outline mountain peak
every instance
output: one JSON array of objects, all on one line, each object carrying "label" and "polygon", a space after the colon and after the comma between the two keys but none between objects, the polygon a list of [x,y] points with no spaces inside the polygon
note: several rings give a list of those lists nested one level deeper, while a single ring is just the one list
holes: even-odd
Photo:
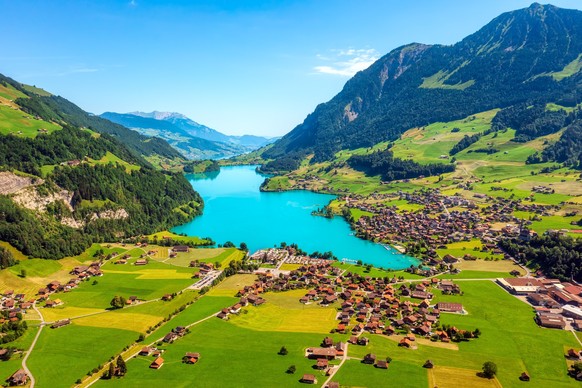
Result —
[{"label": "mountain peak", "polygon": [[184,115],[177,112],[164,112],[160,111],[144,112],[137,111],[135,112],[129,112],[129,114],[142,117],[148,118],[152,118],[157,120],[178,119],[189,119]]}]

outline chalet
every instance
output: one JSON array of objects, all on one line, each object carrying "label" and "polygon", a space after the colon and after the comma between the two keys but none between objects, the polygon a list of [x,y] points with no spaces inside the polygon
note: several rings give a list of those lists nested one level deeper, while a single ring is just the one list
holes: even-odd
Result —
[{"label": "chalet", "polygon": [[530,381],[530,377],[528,373],[526,372],[522,372],[522,373],[519,378],[521,381],[528,382]]},{"label": "chalet", "polygon": [[412,343],[408,338],[404,338],[401,340],[400,341],[398,346],[406,347],[408,348],[412,347]]},{"label": "chalet", "polygon": [[424,368],[432,369],[434,366],[433,362],[431,360],[427,360],[423,365]]},{"label": "chalet", "polygon": [[6,380],[11,386],[21,386],[27,384],[29,377],[24,370],[25,369],[19,369]]},{"label": "chalet", "polygon": [[371,353],[365,355],[363,360],[362,362],[366,364],[374,364],[376,361],[376,355]]},{"label": "chalet", "polygon": [[52,324],[51,327],[52,328],[54,329],[62,327],[67,325],[71,323],[71,320],[69,319],[65,319],[63,320],[57,321]]},{"label": "chalet", "polygon": [[576,360],[580,360],[581,358],[581,352],[571,348],[567,351],[567,357],[570,359]]},{"label": "chalet", "polygon": [[135,264],[136,266],[140,266],[147,265],[148,264],[148,260],[146,259],[138,259],[139,260],[136,260]]},{"label": "chalet", "polygon": [[335,348],[331,347],[329,348],[312,348],[310,354],[309,352],[308,358],[314,359],[325,358],[329,360],[334,360],[337,355],[337,351]]},{"label": "chalet", "polygon": [[367,346],[369,342],[369,339],[366,337],[361,337],[357,339],[357,344],[363,346]]},{"label": "chalet", "polygon": [[430,299],[432,298],[432,294],[429,293],[424,291],[414,291],[413,293],[412,291],[411,297],[417,299]]},{"label": "chalet", "polygon": [[161,357],[157,357],[150,365],[149,367],[153,369],[158,369],[162,367],[164,362],[164,359]]},{"label": "chalet", "polygon": [[377,368],[384,369],[388,369],[388,362],[384,360],[377,360],[375,366]]},{"label": "chalet", "polygon": [[153,348],[149,346],[146,346],[142,348],[138,354],[142,356],[148,356],[153,352]]},{"label": "chalet", "polygon": [[164,301],[169,301],[173,299],[173,295],[171,294],[166,294],[161,298],[163,302]]},{"label": "chalet", "polygon": [[70,274],[74,275],[78,275],[82,273],[87,271],[89,267],[85,266],[78,266],[74,268],[70,272]]},{"label": "chalet", "polygon": [[463,308],[462,304],[458,303],[439,302],[436,307],[439,311],[440,312],[444,312],[461,313],[463,312]]},{"label": "chalet", "polygon": [[48,295],[50,291],[49,290],[48,288],[41,288],[40,290],[39,288],[38,295],[43,296],[44,296]]},{"label": "chalet", "polygon": [[200,354],[198,353],[187,352],[183,358],[184,362],[188,364],[193,364],[197,363],[200,358]]},{"label": "chalet", "polygon": [[536,320],[539,325],[543,327],[549,328],[564,329],[566,324],[562,316],[555,314],[542,312],[538,312],[536,316]]},{"label": "chalet", "polygon": [[6,290],[3,294],[3,296],[8,297],[12,297],[13,293],[14,295],[14,290]]},{"label": "chalet", "polygon": [[229,312],[233,314],[237,314],[241,311],[242,305],[239,303],[236,304],[230,308]]},{"label": "chalet", "polygon": [[337,382],[330,382],[327,386],[327,388],[340,388],[340,384]]},{"label": "chalet", "polygon": [[58,281],[53,281],[47,285],[49,292],[53,292],[58,290],[58,289],[61,285],[62,284]]},{"label": "chalet", "polygon": [[229,319],[228,318],[228,314],[225,314],[224,312],[220,312],[217,314],[217,318],[225,320]]},{"label": "chalet", "polygon": [[166,334],[163,339],[163,342],[170,343],[172,343],[176,338],[177,340],[178,336],[176,333],[172,332],[171,332],[167,334]]},{"label": "chalet", "polygon": [[321,302],[322,305],[326,305],[330,304],[334,302],[338,299],[336,295],[326,295]]},{"label": "chalet", "polygon": [[315,368],[319,370],[323,370],[327,368],[329,365],[329,361],[326,359],[318,359],[316,364],[315,367]]},{"label": "chalet", "polygon": [[189,247],[185,245],[177,245],[179,246],[174,246],[172,249],[173,252],[189,252]]},{"label": "chalet", "polygon": [[127,263],[127,260],[122,258],[123,259],[120,259],[114,262],[114,264],[118,264],[122,265]]},{"label": "chalet", "polygon": [[304,374],[301,379],[301,382],[309,384],[316,384],[317,382],[315,375],[309,374]]},{"label": "chalet", "polygon": [[348,341],[349,343],[353,344],[357,344],[358,342],[358,337],[354,335],[353,336],[352,335]]},{"label": "chalet", "polygon": [[322,347],[326,348],[328,347],[332,347],[333,345],[333,339],[330,337],[325,337],[323,341],[322,342]]}]

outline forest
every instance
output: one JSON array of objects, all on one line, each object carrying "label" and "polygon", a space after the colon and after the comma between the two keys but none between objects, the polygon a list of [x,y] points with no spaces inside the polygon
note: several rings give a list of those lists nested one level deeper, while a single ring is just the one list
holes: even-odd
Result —
[{"label": "forest", "polygon": [[410,160],[405,160],[393,157],[393,153],[389,150],[385,150],[363,155],[352,155],[347,161],[348,165],[354,169],[363,172],[367,175],[380,175],[382,179],[387,181],[416,178],[422,176],[432,176],[455,171],[455,164],[442,164],[438,163],[422,165]]},{"label": "forest", "polygon": [[579,282],[582,281],[582,267],[580,264],[582,260],[582,238],[575,239],[568,236],[561,236],[557,233],[534,237],[529,241],[525,241],[514,239],[504,239],[500,241],[500,247],[524,265],[530,261],[541,269],[547,277],[553,278],[557,278],[563,281],[568,281],[573,279]]}]

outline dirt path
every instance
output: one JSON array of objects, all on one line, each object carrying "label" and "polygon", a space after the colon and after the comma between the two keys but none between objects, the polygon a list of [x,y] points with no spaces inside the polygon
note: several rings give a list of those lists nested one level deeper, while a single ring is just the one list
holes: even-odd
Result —
[{"label": "dirt path", "polygon": [[33,309],[37,312],[40,318],[40,322],[39,329],[31,345],[25,355],[22,361],[22,367],[27,375],[29,376],[30,380],[30,388],[34,388],[35,384],[35,379],[28,367],[27,368],[26,362],[28,358],[33,350],[40,335],[44,327],[45,323],[44,319],[41,312],[37,309],[36,302],[33,305]]}]

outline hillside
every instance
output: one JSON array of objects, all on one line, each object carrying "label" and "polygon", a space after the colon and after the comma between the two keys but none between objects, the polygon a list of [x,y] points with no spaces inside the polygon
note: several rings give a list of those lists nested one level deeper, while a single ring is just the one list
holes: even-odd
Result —
[{"label": "hillside", "polygon": [[275,140],[253,135],[233,136],[228,136],[206,126],[200,124],[179,113],[163,112],[154,111],[150,113],[138,112],[124,113],[104,112],[101,117],[135,130],[147,136],[155,136],[165,140],[187,157],[191,159],[221,159],[252,151]]},{"label": "hillside", "polygon": [[575,106],[578,101],[577,95],[582,78],[579,65],[582,52],[582,11],[561,9],[550,5],[534,4],[528,8],[502,14],[480,30],[452,46],[411,44],[395,49],[349,80],[341,92],[328,102],[320,105],[298,126],[262,154],[264,159],[274,159],[264,167],[268,171],[295,170],[306,156],[313,154],[312,162],[330,161],[339,150],[373,146],[377,143],[396,140],[407,130],[432,123],[458,120],[476,113],[525,103],[542,105],[552,102],[567,107]]},{"label": "hillside", "polygon": [[78,254],[87,248],[92,242],[117,239],[157,231],[187,221],[201,212],[202,200],[182,175],[157,170],[143,157],[171,158],[180,157],[164,140],[147,138],[119,125],[88,114],[67,100],[2,76],[0,80],[0,112],[2,119],[0,138],[0,240],[7,242],[25,254],[34,257],[55,259]]}]

